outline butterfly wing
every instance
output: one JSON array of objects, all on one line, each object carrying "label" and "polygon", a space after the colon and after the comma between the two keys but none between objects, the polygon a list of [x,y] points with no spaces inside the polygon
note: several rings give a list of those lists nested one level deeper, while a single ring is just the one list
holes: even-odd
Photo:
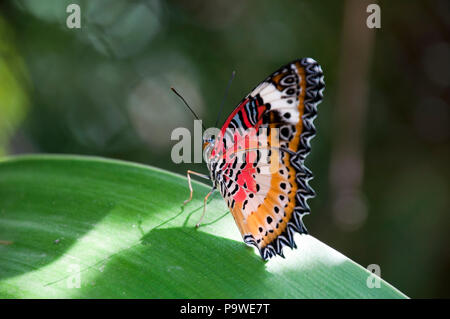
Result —
[{"label": "butterfly wing", "polygon": [[296,247],[293,237],[295,232],[308,233],[301,218],[310,212],[306,199],[315,195],[308,183],[313,174],[304,166],[304,161],[310,150],[310,139],[315,135],[314,120],[324,87],[323,74],[321,68],[317,62],[309,58],[294,61],[282,67],[263,81],[248,95],[241,102],[227,119],[214,143],[213,162],[210,169],[217,186],[230,209],[245,242],[258,248],[263,259],[267,259],[277,254],[283,256],[282,250],[283,246]]}]

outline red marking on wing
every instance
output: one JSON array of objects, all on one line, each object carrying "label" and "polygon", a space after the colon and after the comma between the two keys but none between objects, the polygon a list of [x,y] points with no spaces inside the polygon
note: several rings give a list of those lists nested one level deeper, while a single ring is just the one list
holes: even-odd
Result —
[{"label": "red marking on wing", "polygon": [[249,100],[248,98],[244,100],[234,109],[234,110],[229,116],[226,120],[224,124],[221,129],[221,132],[223,135],[226,129],[229,125],[234,116],[240,111]]},{"label": "red marking on wing", "polygon": [[[254,99],[254,106],[257,110],[257,117],[258,121],[254,126],[250,123],[247,115],[244,109],[245,105],[250,101],[250,98],[246,98],[238,105],[228,117],[225,122],[220,131],[220,133],[215,144],[215,149],[212,155],[223,154],[227,151],[224,147],[223,140],[222,140],[225,135],[225,132],[233,118],[237,115],[238,112],[242,111],[242,117],[244,126],[243,129],[255,128],[253,129],[258,130],[258,129],[263,120],[262,116],[266,109],[266,107],[264,104],[260,105],[257,99]],[[238,138],[235,135],[234,139]],[[238,141],[234,140],[235,144]]]}]

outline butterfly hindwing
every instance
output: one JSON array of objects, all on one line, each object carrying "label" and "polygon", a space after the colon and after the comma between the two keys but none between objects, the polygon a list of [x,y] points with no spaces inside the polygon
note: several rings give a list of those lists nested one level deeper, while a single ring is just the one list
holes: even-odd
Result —
[{"label": "butterfly hindwing", "polygon": [[305,200],[315,194],[308,184],[313,175],[304,165],[304,161],[310,150],[310,139],[316,134],[313,122],[316,115],[317,105],[321,101],[324,84],[321,67],[313,59],[305,58],[285,65],[261,82],[236,108],[227,119],[214,143],[213,160],[209,167],[216,184],[231,211],[245,242],[258,248],[263,259],[268,259],[276,254],[283,255],[282,250],[283,246],[296,247],[293,238],[294,232],[303,233],[307,232],[302,220],[303,216],[311,211]]}]

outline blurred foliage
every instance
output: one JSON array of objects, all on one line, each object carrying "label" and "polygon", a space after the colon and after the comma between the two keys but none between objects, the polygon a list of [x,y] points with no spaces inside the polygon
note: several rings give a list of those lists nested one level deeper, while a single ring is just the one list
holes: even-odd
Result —
[{"label": "blurred foliage", "polygon": [[[69,153],[98,155],[150,164],[184,174],[187,169],[207,172],[204,164],[174,164],[169,160],[171,147],[170,132],[177,127],[193,128],[192,116],[170,90],[171,85],[177,88],[199,114],[207,126],[214,125],[226,84],[232,70],[238,71],[222,114],[229,113],[247,92],[278,67],[296,58],[309,56],[319,61],[325,73],[326,90],[316,123],[318,130],[307,164],[316,175],[312,185],[319,196],[309,202],[313,213],[305,221],[311,234],[363,265],[380,264],[383,277],[411,297],[450,297],[445,278],[450,269],[449,232],[449,134],[450,114],[449,105],[450,7],[448,1],[380,1],[382,28],[377,31],[368,86],[369,102],[364,132],[364,168],[363,191],[367,206],[367,217],[358,229],[348,230],[332,215],[329,182],[330,153],[332,148],[333,125],[333,112],[336,101],[339,67],[345,1],[266,1],[246,0],[233,3],[223,0],[202,1],[42,0],[18,0],[0,2],[0,152],[16,153]],[[70,3],[80,4],[82,14],[81,29],[68,29],[66,7]]]},{"label": "blurred foliage", "polygon": [[25,87],[28,81],[26,70],[22,59],[12,43],[11,36],[11,30],[2,17],[0,15],[0,106],[0,157],[6,153],[10,138],[16,128],[24,118],[28,104],[28,99]]}]

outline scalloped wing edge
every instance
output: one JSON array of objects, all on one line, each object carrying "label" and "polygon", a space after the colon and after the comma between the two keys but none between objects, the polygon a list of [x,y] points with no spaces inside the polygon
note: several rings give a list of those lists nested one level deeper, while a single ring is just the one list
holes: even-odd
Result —
[{"label": "scalloped wing edge", "polygon": [[[277,255],[277,254],[284,258],[283,247],[297,248],[294,239],[294,233],[309,234],[303,222],[303,216],[310,214],[310,208],[306,200],[315,196],[315,192],[309,184],[309,182],[313,177],[312,172],[305,166],[304,162],[311,150],[310,140],[316,135],[316,129],[313,122],[317,115],[317,106],[322,100],[325,86],[323,72],[320,65],[313,58],[304,58],[291,63],[299,62],[301,66],[305,68],[306,88],[304,103],[304,114],[302,115],[303,125],[303,130],[300,136],[300,146],[297,152],[292,154],[290,161],[291,165],[296,169],[296,178],[299,188],[296,194],[297,204],[292,215],[291,220],[287,223],[286,230],[281,234],[272,242],[259,250],[261,256],[265,261]],[[259,248],[252,235],[246,235],[243,239],[246,244]]]}]

